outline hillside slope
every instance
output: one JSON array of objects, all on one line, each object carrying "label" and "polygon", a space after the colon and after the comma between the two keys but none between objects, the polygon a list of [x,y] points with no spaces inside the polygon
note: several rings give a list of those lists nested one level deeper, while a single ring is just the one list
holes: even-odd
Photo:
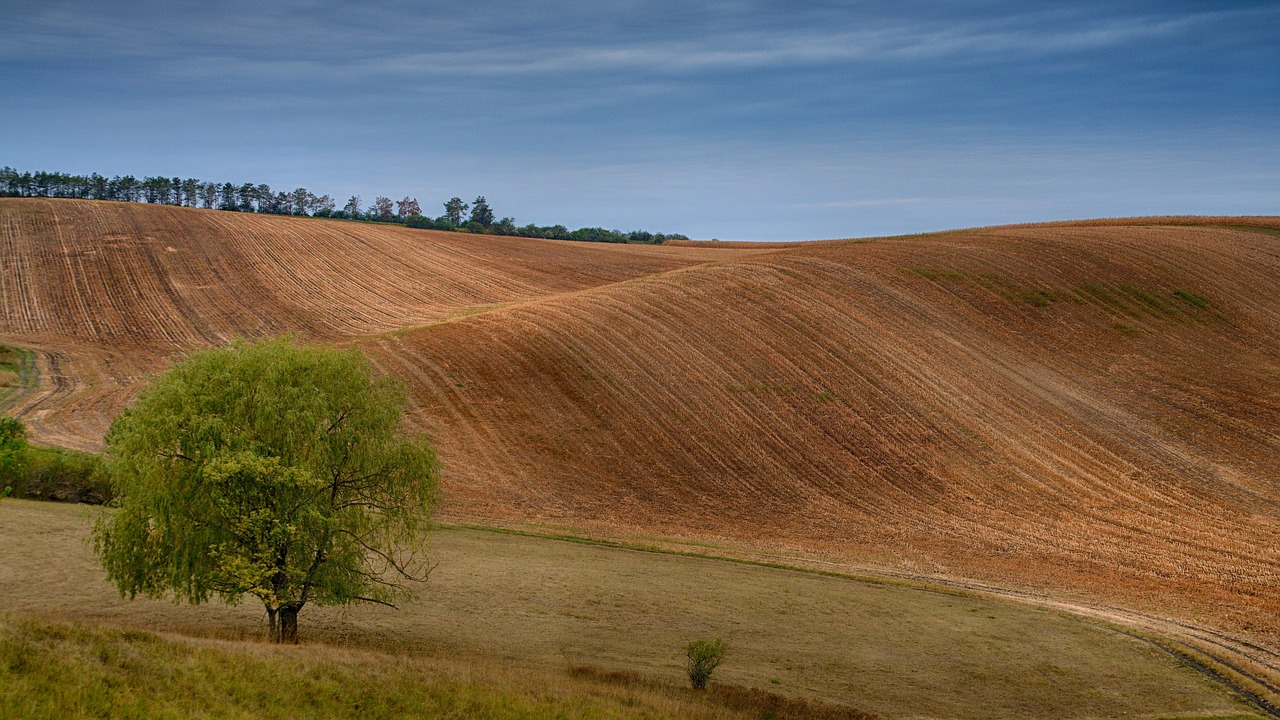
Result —
[{"label": "hillside slope", "polygon": [[21,411],[40,438],[77,447],[93,447],[140,379],[182,349],[221,343],[233,337],[253,337],[291,332],[305,338],[332,341],[440,322],[499,305],[588,288],[725,257],[727,253],[696,249],[536,241],[408,229],[398,226],[231,213],[128,203],[0,198],[0,341],[40,349],[45,393]]},{"label": "hillside slope", "polygon": [[43,439],[92,445],[143,374],[176,349],[289,329],[309,337],[357,344],[410,387],[416,424],[435,437],[446,467],[447,514],[503,522],[543,522],[620,533],[658,534],[752,546],[764,552],[800,550],[834,562],[997,583],[1202,620],[1277,642],[1280,495],[1280,219],[1159,219],[996,228],[874,241],[829,242],[782,248],[616,247],[434,233],[356,224],[73,201],[0,201],[4,278],[0,341],[43,350],[46,392],[27,395],[18,407]]},{"label": "hillside slope", "polygon": [[892,569],[973,577],[1098,597],[1152,610],[1173,606],[1275,637],[1280,496],[1280,234],[1218,227],[1058,227],[989,230],[867,243],[839,243],[785,250],[514,308],[373,344],[386,369],[408,380],[422,408],[418,421],[441,440],[456,513],[596,525],[627,531],[746,540],[764,547],[801,548]]}]

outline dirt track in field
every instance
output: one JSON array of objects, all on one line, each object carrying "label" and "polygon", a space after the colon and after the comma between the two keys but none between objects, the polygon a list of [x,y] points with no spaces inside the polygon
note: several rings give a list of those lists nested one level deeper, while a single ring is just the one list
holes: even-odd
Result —
[{"label": "dirt track in field", "polygon": [[664,535],[895,573],[985,584],[1207,628],[1272,651],[1280,645],[1280,547],[1280,218],[1171,218],[993,228],[904,238],[756,248],[608,246],[448,234],[360,224],[85,201],[0,200],[0,342],[40,349],[42,389],[16,408],[41,439],[91,448],[145,375],[184,348],[291,330],[306,338],[357,344],[411,389],[415,423],[434,438],[446,464],[447,514],[499,523],[546,523],[617,535]]}]

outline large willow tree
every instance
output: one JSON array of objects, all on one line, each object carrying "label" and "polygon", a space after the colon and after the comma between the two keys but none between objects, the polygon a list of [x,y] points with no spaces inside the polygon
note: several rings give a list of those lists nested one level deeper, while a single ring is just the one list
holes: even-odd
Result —
[{"label": "large willow tree", "polygon": [[329,349],[279,339],[195,352],[156,379],[112,425],[106,440],[117,509],[102,516],[94,528],[95,551],[124,596],[172,596],[197,604],[216,596],[232,604],[251,594],[265,604],[274,641],[297,642],[297,614],[306,604],[334,605],[367,602],[391,605],[412,595],[407,581],[426,577],[424,539],[438,485],[438,464],[425,440],[400,434],[405,394],[394,381],[378,378],[359,352]]}]

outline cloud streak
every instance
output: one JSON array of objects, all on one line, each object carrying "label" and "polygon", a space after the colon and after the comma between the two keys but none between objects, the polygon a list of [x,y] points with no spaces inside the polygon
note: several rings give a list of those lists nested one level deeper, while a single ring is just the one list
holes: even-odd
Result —
[{"label": "cloud streak", "polygon": [[727,29],[692,27],[673,37],[668,33],[591,39],[595,33],[546,33],[538,26],[511,43],[495,43],[492,36],[471,33],[449,38],[430,31],[433,17],[409,19],[388,42],[385,31],[340,26],[331,12],[302,17],[227,16],[212,27],[198,19],[188,23],[161,11],[152,16],[103,17],[58,5],[25,20],[28,26],[0,37],[0,57],[10,61],[35,57],[75,58],[100,62],[129,59],[159,62],[161,71],[174,66],[212,73],[220,69],[270,78],[306,76],[366,79],[384,76],[514,76],[571,73],[626,72],[676,74],[857,64],[914,64],[944,61],[983,63],[1027,60],[1121,48],[1134,43],[1171,39],[1213,24],[1280,21],[1280,8],[1257,8],[1171,16],[1147,15],[1113,18],[1074,18],[1058,12],[1039,12],[972,20],[865,19],[852,12],[820,30],[812,27]]}]

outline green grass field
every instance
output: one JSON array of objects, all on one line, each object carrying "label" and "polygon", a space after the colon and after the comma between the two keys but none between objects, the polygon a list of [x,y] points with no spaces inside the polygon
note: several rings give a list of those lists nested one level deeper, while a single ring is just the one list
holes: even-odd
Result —
[{"label": "green grass field", "polygon": [[35,353],[29,350],[0,344],[0,407],[4,407],[13,396],[18,395],[35,386],[37,379],[37,371],[35,361]]},{"label": "green grass field", "polygon": [[[1092,623],[1011,603],[709,559],[652,553],[479,530],[445,529],[431,537],[438,566],[416,602],[399,608],[306,608],[300,617],[301,648],[264,646],[265,617],[259,605],[184,607],[163,601],[123,601],[104,580],[86,545],[89,510],[76,506],[8,500],[0,503],[0,607],[7,611],[5,642],[55,648],[30,660],[48,664],[41,676],[61,677],[96,698],[104,695],[93,687],[135,687],[138,697],[116,708],[125,714],[152,701],[177,716],[191,709],[165,694],[168,686],[225,687],[225,692],[197,695],[224,708],[226,715],[272,715],[277,704],[323,703],[314,715],[354,713],[374,696],[401,697],[408,711],[459,717],[757,717],[684,691],[682,646],[693,637],[724,637],[731,650],[712,681],[814,701],[819,708],[853,707],[892,717],[981,718],[1198,718],[1255,717],[1220,688],[1153,646]],[[182,657],[185,669],[162,687],[117,673],[116,665],[148,678],[170,657]],[[45,691],[38,688],[17,699],[0,690],[0,715],[22,716]],[[0,660],[0,686],[15,687],[13,663]],[[81,707],[70,693],[46,699],[50,707]],[[100,627],[168,633],[161,639],[132,632],[103,632]],[[100,646],[108,657],[134,658],[112,664],[93,660]],[[601,678],[615,670],[631,680],[618,684]]]}]

